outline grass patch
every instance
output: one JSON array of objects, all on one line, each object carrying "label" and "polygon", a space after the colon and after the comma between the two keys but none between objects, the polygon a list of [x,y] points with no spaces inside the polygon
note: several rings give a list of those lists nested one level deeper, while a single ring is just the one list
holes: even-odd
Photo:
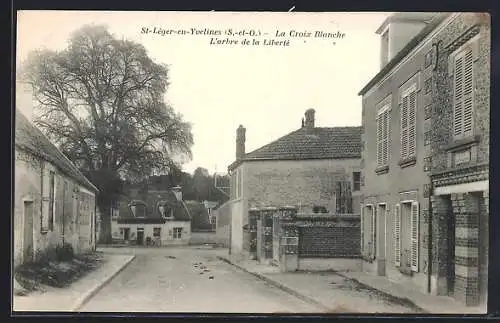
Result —
[{"label": "grass patch", "polygon": [[15,269],[15,278],[24,289],[16,294],[20,295],[24,295],[30,292],[38,290],[44,290],[44,286],[48,286],[58,288],[63,288],[70,285],[84,276],[88,273],[100,267],[103,262],[103,255],[100,251],[78,255],[74,255],[71,259],[45,259],[34,262],[26,263],[19,266]]}]

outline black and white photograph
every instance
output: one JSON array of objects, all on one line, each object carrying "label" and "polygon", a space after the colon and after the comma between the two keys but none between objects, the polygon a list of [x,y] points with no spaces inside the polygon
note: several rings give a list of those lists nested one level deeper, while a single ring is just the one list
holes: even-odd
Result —
[{"label": "black and white photograph", "polygon": [[123,313],[402,314],[486,314],[488,298],[490,126],[491,17],[484,12],[293,12],[285,12],[17,10],[15,76],[12,86],[15,100],[14,192],[12,221],[12,312]]}]

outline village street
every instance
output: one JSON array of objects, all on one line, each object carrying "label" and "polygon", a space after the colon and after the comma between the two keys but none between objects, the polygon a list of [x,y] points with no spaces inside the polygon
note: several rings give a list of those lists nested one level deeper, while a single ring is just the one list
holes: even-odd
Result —
[{"label": "village street", "polygon": [[135,253],[137,258],[129,265],[94,297],[79,310],[83,312],[93,311],[114,312],[208,312],[270,313],[274,312],[283,313],[319,313],[321,309],[307,303],[274,287],[269,285],[255,277],[236,268],[216,258],[217,250],[196,248],[181,247],[177,248],[141,248],[129,249],[124,248],[106,249],[106,252],[127,253]]}]

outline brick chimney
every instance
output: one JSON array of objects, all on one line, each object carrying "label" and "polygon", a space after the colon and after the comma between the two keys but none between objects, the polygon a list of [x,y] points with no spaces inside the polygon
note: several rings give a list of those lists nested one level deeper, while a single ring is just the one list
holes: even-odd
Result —
[{"label": "brick chimney", "polygon": [[236,159],[242,159],[245,154],[246,129],[241,125],[240,125],[237,130],[236,143]]},{"label": "brick chimney", "polygon": [[314,128],[315,126],[315,110],[313,109],[308,109],[305,113],[305,119],[304,124],[305,128]]}]

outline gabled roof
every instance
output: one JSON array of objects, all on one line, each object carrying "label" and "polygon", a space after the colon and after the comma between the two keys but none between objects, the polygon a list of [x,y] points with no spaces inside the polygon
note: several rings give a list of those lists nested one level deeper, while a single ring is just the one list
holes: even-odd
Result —
[{"label": "gabled roof", "polygon": [[249,153],[229,166],[229,171],[238,166],[243,161],[270,160],[297,160],[320,159],[332,159],[361,158],[361,138],[362,128],[358,126],[356,127],[320,127],[310,128],[304,127],[290,133],[264,146]]},{"label": "gabled roof", "polygon": [[97,193],[98,189],[89,181],[67,157],[36,127],[28,121],[28,120],[20,111],[16,109],[15,142],[15,146],[19,149],[36,156],[46,161],[51,163],[59,169],[63,173],[85,187]]}]

